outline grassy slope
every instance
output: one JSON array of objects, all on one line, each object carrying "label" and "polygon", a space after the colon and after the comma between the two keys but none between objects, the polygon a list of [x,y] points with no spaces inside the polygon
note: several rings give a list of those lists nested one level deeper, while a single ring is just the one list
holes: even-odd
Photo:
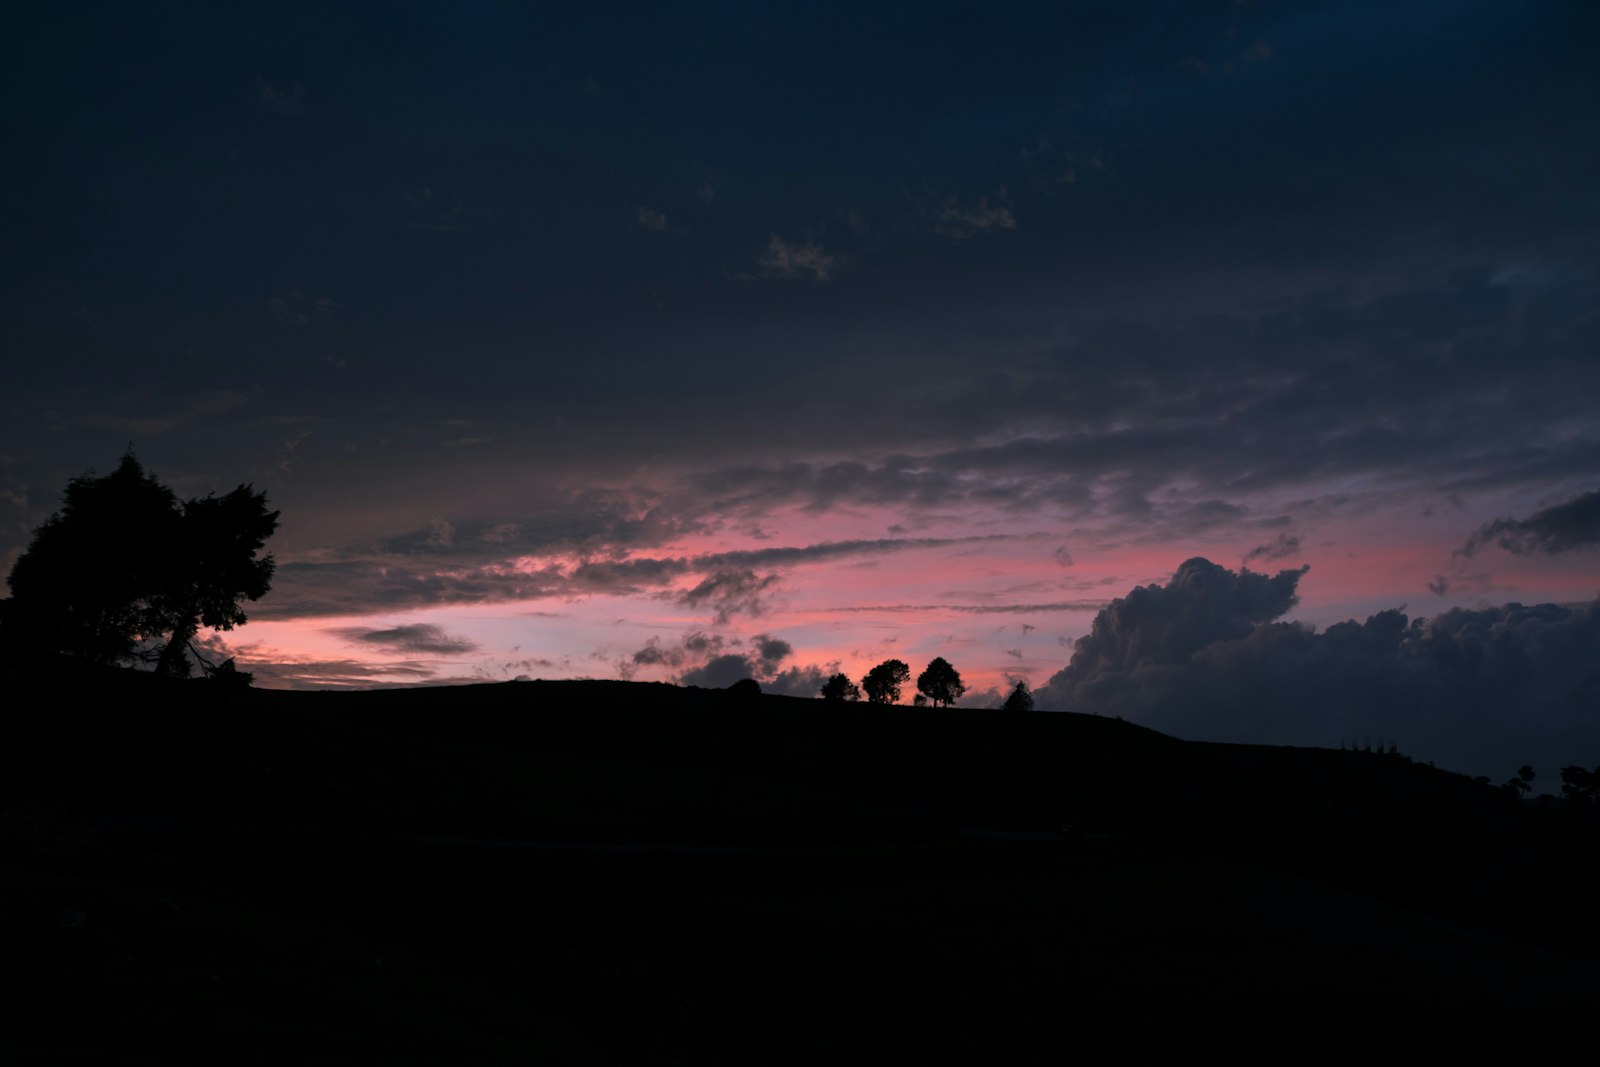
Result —
[{"label": "grassy slope", "polygon": [[[168,1058],[179,1044],[227,1051],[229,1059],[418,1062],[808,1062],[863,1049],[991,1052],[996,1043],[1156,1013],[1266,1011],[1306,1017],[1381,1008],[1388,1018],[1595,1003],[1594,835],[1562,813],[1520,807],[1462,777],[1395,759],[1326,751],[1187,744],[1121,722],[1078,716],[841,707],[768,696],[748,706],[723,693],[630,683],[530,683],[342,694],[247,692],[221,697],[202,685],[84,674],[40,688],[9,678],[0,855],[11,966],[30,986],[23,1015],[41,1024],[0,1033],[0,1051],[53,1060]],[[1068,827],[1063,841],[1026,836]]]}]

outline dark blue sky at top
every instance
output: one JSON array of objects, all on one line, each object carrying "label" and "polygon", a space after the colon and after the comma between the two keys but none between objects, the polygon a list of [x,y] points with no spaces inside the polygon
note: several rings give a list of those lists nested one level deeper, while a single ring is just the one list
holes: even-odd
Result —
[{"label": "dark blue sky at top", "polygon": [[[1595,24],[1581,5],[1429,3],[1028,5],[1008,13],[970,5],[752,5],[526,9],[513,4],[272,5],[46,5],[13,19],[7,58],[13,160],[6,172],[9,330],[79,365],[139,366],[129,379],[177,388],[194,373],[187,360],[285,359],[280,339],[240,328],[270,297],[293,290],[337,301],[338,334],[323,345],[418,374],[441,342],[472,350],[468,365],[524,374],[531,349],[550,344],[647,377],[662,358],[723,371],[785,315],[789,337],[809,338],[816,317],[899,333],[918,321],[942,331],[955,294],[967,325],[1027,330],[1040,300],[1065,310],[1158,297],[1174,308],[1232,303],[1229,273],[1312,272],[1333,285],[1404,266],[1407,253],[1456,257],[1464,271],[1513,268],[1530,248],[1594,226],[1594,77],[1582,55]],[[829,291],[734,284],[775,233],[844,259]],[[961,210],[1006,200],[1017,227],[979,255],[927,224],[950,196]],[[63,330],[63,309],[81,306],[103,324]],[[665,215],[667,233],[640,226],[639,208]]]}]

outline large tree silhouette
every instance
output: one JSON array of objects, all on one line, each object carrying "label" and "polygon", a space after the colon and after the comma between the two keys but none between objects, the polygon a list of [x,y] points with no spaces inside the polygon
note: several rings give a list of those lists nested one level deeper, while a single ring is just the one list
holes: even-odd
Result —
[{"label": "large tree silhouette", "polygon": [[[153,659],[159,671],[188,674],[187,650],[200,625],[227,630],[246,621],[240,601],[257,599],[267,591],[274,567],[271,555],[256,556],[277,526],[278,513],[267,510],[265,494],[243,485],[221,497],[212,495],[182,503],[128,453],[111,474],[96,478],[91,472],[69,481],[61,509],[41,526],[7,578],[13,595],[5,603],[1,639],[9,653],[33,651],[61,654],[106,664],[137,658]],[[149,645],[142,657],[135,653],[140,645]]]},{"label": "large tree silhouette", "polygon": [[901,694],[901,688],[909,678],[909,666],[899,659],[889,659],[872,668],[862,680],[861,688],[870,703],[879,704],[897,704]]},{"label": "large tree silhouette", "polygon": [[936,657],[919,676],[917,680],[917,690],[926,696],[933,706],[951,706],[955,700],[962,696],[966,688],[957,671],[943,657]]}]

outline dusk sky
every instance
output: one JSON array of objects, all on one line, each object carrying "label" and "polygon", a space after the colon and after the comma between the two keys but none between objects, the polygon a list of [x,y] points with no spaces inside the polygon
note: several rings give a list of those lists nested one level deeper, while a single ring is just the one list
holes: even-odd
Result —
[{"label": "dusk sky", "polygon": [[[1191,557],[1283,578],[1230,641],[1261,624],[1260,641],[1402,608],[1409,619],[1546,602],[1584,613],[1600,588],[1600,112],[1600,10],[1588,3],[1470,2],[674,5],[278,3],[34,5],[7,18],[0,305],[5,420],[0,432],[0,550],[7,571],[75,474],[113,469],[125,448],[184,497],[253,482],[282,513],[273,589],[223,641],[262,685],[286,687],[601,676],[720,685],[754,674],[768,691],[813,695],[821,675],[943,655],[962,672],[972,706],[993,706],[1021,678],[1069,709],[1091,662],[1060,678],[1102,608],[1141,585],[1166,585]],[[1296,734],[1145,719],[1179,734],[1336,744],[1357,720]],[[1600,721],[1592,666],[1556,698]],[[1587,616],[1572,656],[1592,662],[1595,617]],[[1362,728],[1409,736],[1392,715]]]}]

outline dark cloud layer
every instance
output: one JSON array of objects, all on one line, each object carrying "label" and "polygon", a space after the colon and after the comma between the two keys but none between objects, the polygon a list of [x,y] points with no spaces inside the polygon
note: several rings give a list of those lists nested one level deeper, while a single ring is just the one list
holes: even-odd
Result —
[{"label": "dark cloud layer", "polygon": [[1600,600],[1579,606],[1509,604],[1480,610],[1455,609],[1426,620],[1392,610],[1316,632],[1302,625],[1274,621],[1293,604],[1300,571],[1282,571],[1275,577],[1229,571],[1205,560],[1189,560],[1166,586],[1145,586],[1111,603],[1077,644],[1071,662],[1036,693],[1040,707],[1120,716],[1184,737],[1206,740],[1329,746],[1392,741],[1411,756],[1462,771],[1504,776],[1526,761],[1546,769],[1591,761],[1600,744]]},{"label": "dark cloud layer", "polygon": [[624,552],[675,538],[692,522],[674,522],[658,514],[654,520],[618,530],[614,524],[597,525],[588,537],[549,536],[535,544],[527,531],[517,533],[517,544],[454,532],[448,539],[420,531],[390,543],[344,550],[345,559],[288,560],[279,564],[272,592],[253,614],[263,619],[374,613],[448,604],[515,601],[602,595],[652,595],[684,579],[699,579],[673,597],[687,606],[708,610],[722,623],[737,615],[761,615],[768,595],[782,580],[776,569],[863,557],[1014,541],[1012,535],[976,535],[959,537],[862,539],[671,557],[639,556],[623,559],[581,559],[569,564],[551,562],[529,569],[507,557],[508,550],[581,555],[587,551]]},{"label": "dark cloud layer", "polygon": [[449,635],[439,626],[428,624],[407,624],[384,629],[367,629],[356,627],[337,628],[331,631],[349,641],[361,644],[372,645],[399,652],[444,655],[459,655],[476,651],[478,646],[470,640]]},{"label": "dark cloud layer", "polygon": [[[283,2],[266,22],[227,7],[177,4],[153,13],[38,5],[14,29],[24,48],[3,71],[19,100],[5,199],[29,206],[0,231],[9,258],[0,300],[16,400],[0,449],[20,459],[1,492],[56,485],[137,438],[148,462],[226,484],[259,474],[289,516],[361,505],[404,470],[399,496],[457,507],[449,543],[425,533],[393,551],[469,555],[473,545],[568,542],[668,544],[665,528],[743,509],[985,505],[1106,519],[1120,538],[1271,519],[1248,494],[1361,481],[1363,492],[1485,493],[1547,485],[1595,468],[1597,367],[1597,90],[1590,5],[1484,2],[1465,9],[1334,0],[1306,5],[1026,5],[1011,9],[821,7],[799,21],[774,8],[713,12],[714,35],[667,3],[601,11],[415,4],[401,21],[380,5]],[[583,529],[595,500],[494,515],[536,466],[552,490],[641,465],[687,471],[682,493],[656,512],[614,500],[615,529]],[[462,501],[466,481],[493,487],[493,503]],[[17,521],[0,531],[0,552],[27,532]],[[775,69],[828,71],[828,77],[772,78]]]},{"label": "dark cloud layer", "polygon": [[1292,557],[1301,551],[1300,537],[1286,533],[1280,533],[1271,542],[1256,546],[1246,554],[1242,562],[1248,564],[1257,560],[1278,560]]},{"label": "dark cloud layer", "polygon": [[1492,544],[1516,555],[1541,554],[1551,555],[1600,546],[1600,490],[1536,512],[1525,519],[1501,518],[1486,524],[1473,534],[1458,551],[1459,556],[1470,557],[1483,548]]},{"label": "dark cloud layer", "polygon": [[758,616],[764,612],[764,596],[779,580],[776,574],[763,575],[749,569],[718,568],[676,598],[689,607],[709,606],[713,609],[715,621],[725,623],[736,614]]},{"label": "dark cloud layer", "polygon": [[754,677],[758,671],[749,657],[741,654],[730,653],[713,657],[705,663],[682,673],[679,677],[679,684],[707,688],[724,688],[738,681]]}]

